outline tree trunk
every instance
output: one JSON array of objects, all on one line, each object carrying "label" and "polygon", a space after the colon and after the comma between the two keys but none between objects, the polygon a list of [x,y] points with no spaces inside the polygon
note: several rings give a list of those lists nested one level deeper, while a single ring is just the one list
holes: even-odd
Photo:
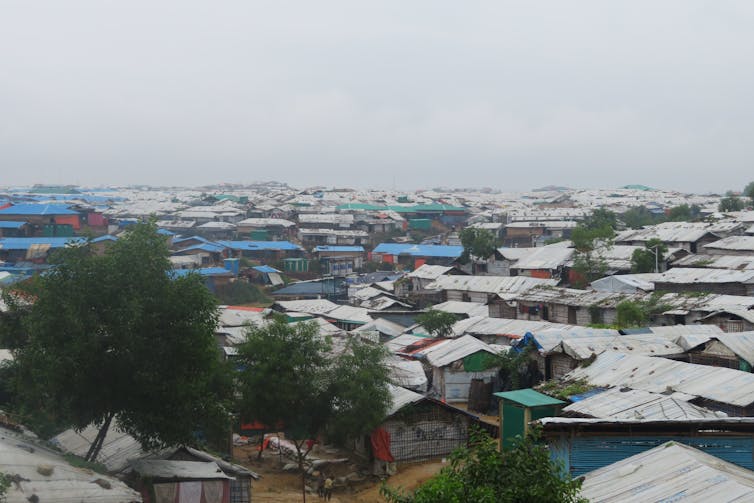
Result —
[{"label": "tree trunk", "polygon": [[100,452],[114,415],[114,413],[109,413],[99,430],[87,453],[85,460],[91,462],[95,460]]},{"label": "tree trunk", "polygon": [[303,464],[305,454],[302,454],[301,447],[304,443],[299,443],[294,440],[294,444],[296,448],[298,461],[298,466],[301,473],[302,481],[302,499],[303,503],[306,503],[306,473],[304,469]]}]

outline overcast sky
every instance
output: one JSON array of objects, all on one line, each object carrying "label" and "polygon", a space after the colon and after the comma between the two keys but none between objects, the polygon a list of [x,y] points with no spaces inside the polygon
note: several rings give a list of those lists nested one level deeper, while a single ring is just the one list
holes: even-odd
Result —
[{"label": "overcast sky", "polygon": [[415,189],[437,186],[488,186],[518,191],[553,183],[577,187],[612,187],[632,183],[697,192],[741,189],[754,175],[754,2],[714,0],[540,1],[343,0],[331,1],[0,0],[0,185],[41,183],[194,185],[219,182],[285,181],[296,186],[325,185]]}]

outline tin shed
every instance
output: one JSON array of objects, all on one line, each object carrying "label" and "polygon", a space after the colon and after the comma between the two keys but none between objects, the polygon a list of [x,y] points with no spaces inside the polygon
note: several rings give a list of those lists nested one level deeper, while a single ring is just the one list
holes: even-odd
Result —
[{"label": "tin shed", "polygon": [[494,393],[500,400],[499,408],[500,424],[500,440],[502,448],[509,447],[516,436],[525,436],[529,429],[529,423],[534,420],[546,417],[556,416],[565,402],[551,397],[531,389]]}]

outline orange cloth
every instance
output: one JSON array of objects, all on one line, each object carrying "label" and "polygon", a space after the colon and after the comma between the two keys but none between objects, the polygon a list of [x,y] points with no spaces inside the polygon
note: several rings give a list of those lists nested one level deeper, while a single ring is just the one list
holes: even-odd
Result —
[{"label": "orange cloth", "polygon": [[377,428],[371,433],[370,440],[375,458],[382,461],[390,462],[394,462],[394,459],[390,451],[390,436],[388,432],[382,428]]}]

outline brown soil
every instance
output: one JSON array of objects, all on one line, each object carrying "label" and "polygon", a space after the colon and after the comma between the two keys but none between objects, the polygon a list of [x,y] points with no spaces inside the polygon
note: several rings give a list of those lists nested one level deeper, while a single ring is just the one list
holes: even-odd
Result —
[{"label": "brown soil", "polygon": [[[256,451],[252,445],[234,448],[234,461],[260,474],[262,479],[252,482],[252,498],[255,503],[298,503],[302,501],[301,478],[299,472],[284,472],[281,467],[291,461],[284,458],[282,464],[277,454],[270,451],[265,452],[262,461],[256,460]],[[331,503],[384,503],[384,499],[379,495],[382,481],[375,477],[368,477],[366,480],[350,487],[334,487]],[[397,474],[387,479],[387,485],[394,488],[414,489],[437,473],[445,465],[439,461],[406,465],[400,468]],[[354,471],[354,462],[338,465],[331,465],[325,470],[329,476],[338,477]],[[307,502],[323,501],[315,494],[307,493]]]}]

